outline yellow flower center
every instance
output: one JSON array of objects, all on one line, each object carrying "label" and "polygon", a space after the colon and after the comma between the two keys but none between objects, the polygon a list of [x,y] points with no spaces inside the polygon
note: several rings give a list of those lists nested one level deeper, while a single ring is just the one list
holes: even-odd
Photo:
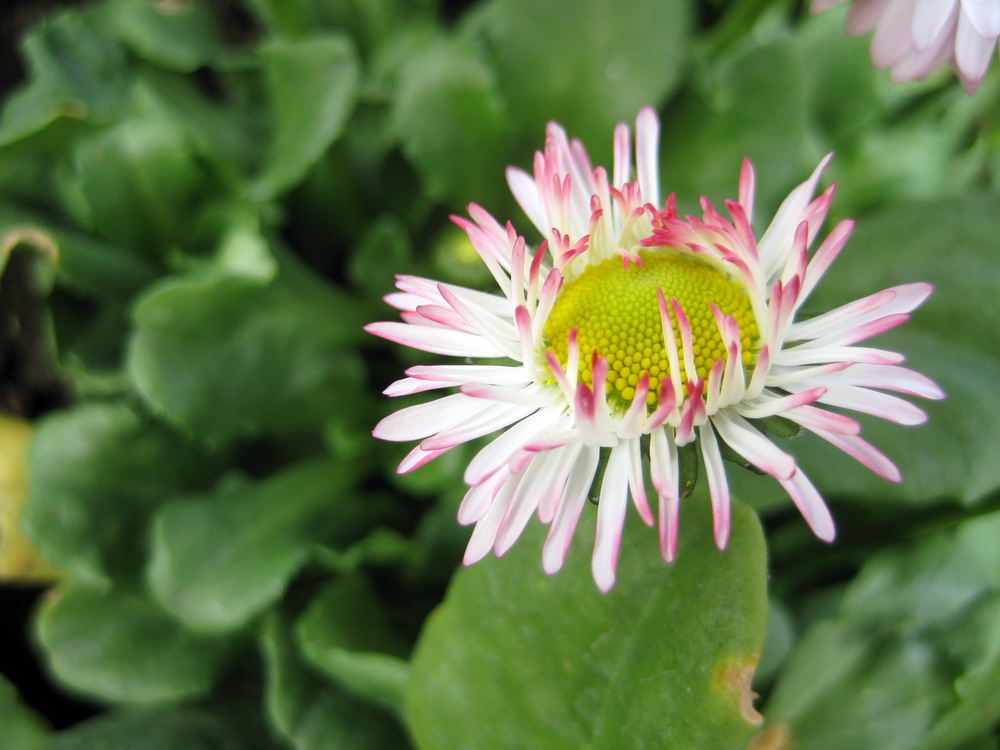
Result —
[{"label": "yellow flower center", "polygon": [[649,393],[646,399],[651,408],[656,406],[659,383],[671,375],[657,298],[657,288],[661,290],[669,306],[671,298],[676,299],[690,322],[692,333],[692,352],[697,373],[686,373],[680,330],[675,319],[673,333],[679,355],[682,382],[707,377],[714,363],[727,356],[720,333],[709,303],[714,303],[722,313],[732,315],[740,326],[743,365],[750,368],[756,360],[759,335],[750,300],[741,285],[713,267],[678,251],[660,248],[640,251],[641,265],[631,264],[626,269],[620,258],[612,258],[590,268],[564,287],[544,327],[547,347],[565,367],[568,360],[568,334],[577,327],[580,356],[579,377],[592,386],[592,355],[595,350],[608,361],[607,391],[612,404],[625,409],[635,397],[635,388],[643,372],[649,374]]}]

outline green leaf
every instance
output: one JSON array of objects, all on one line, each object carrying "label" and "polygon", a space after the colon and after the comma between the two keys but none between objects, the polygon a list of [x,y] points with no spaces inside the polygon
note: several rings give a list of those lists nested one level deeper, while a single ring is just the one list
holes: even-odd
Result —
[{"label": "green leaf", "polygon": [[489,206],[498,205],[505,188],[500,170],[508,150],[509,128],[492,73],[482,60],[476,48],[469,42],[440,41],[426,45],[416,56],[408,59],[401,71],[392,115],[393,127],[407,156],[414,165],[432,197],[463,205],[472,199]]},{"label": "green leaf", "polygon": [[976,740],[1000,719],[1000,561],[996,540],[1000,530],[1000,513],[995,512],[930,536],[917,545],[885,550],[867,562],[855,580],[845,589],[838,615],[818,621],[798,643],[767,705],[767,715],[799,745],[815,750],[855,747],[876,747],[882,750],[948,750]]},{"label": "green leaf", "polygon": [[933,651],[922,642],[872,639],[831,621],[822,621],[812,627],[800,641],[790,663],[782,673],[765,711],[769,721],[784,728],[784,733],[795,743],[810,750],[840,750],[851,747],[885,750],[913,750],[925,738],[934,718],[944,707],[945,687],[935,665]]},{"label": "green leaf", "polygon": [[73,169],[64,178],[67,205],[73,210],[80,223],[104,238],[130,248],[138,255],[162,259],[171,243],[185,245],[190,238],[192,220],[206,200],[209,186],[203,166],[196,158],[191,144],[182,131],[164,119],[153,115],[139,115],[80,140],[73,154]]},{"label": "green leaf", "polygon": [[295,632],[300,650],[311,665],[333,678],[347,689],[395,709],[401,710],[407,675],[406,656],[408,649],[405,641],[390,623],[388,614],[367,580],[359,574],[339,578],[326,587],[311,603],[297,623]]},{"label": "green leaf", "polygon": [[21,141],[44,130],[60,119],[101,123],[108,122],[124,110],[127,105],[129,73],[121,48],[100,31],[90,14],[68,11],[53,17],[39,25],[25,36],[22,52],[29,69],[29,82],[6,103],[0,123],[0,147]]},{"label": "green leaf", "polygon": [[[267,431],[287,432],[321,425],[351,392],[361,387],[363,369],[359,358],[343,344],[360,338],[362,323],[357,305],[285,256],[278,276],[272,283],[262,283],[261,274],[233,267],[239,274],[201,273],[168,279],[145,294],[135,306],[136,332],[129,345],[128,370],[137,390],[155,411],[204,442],[221,443]],[[249,262],[259,271],[261,256],[252,249],[239,263]]]},{"label": "green leaf", "polygon": [[147,703],[174,701],[206,693],[211,688],[220,664],[227,654],[220,641],[194,635],[147,599],[120,591],[71,584],[55,591],[44,602],[36,623],[38,637],[53,672],[66,685],[89,696],[110,702]]},{"label": "green leaf", "polygon": [[135,255],[127,248],[104,241],[84,233],[58,226],[33,213],[0,209],[0,246],[5,246],[19,233],[28,242],[50,248],[62,282],[75,291],[93,299],[118,300],[130,296],[140,288],[156,278],[158,270],[148,261]]},{"label": "green leaf", "polygon": [[388,216],[375,221],[362,237],[349,260],[348,273],[350,280],[356,285],[373,296],[385,294],[394,287],[394,274],[399,273],[412,262],[413,251],[409,235],[404,225],[396,217]]},{"label": "green leaf", "polygon": [[418,746],[424,750],[526,748],[655,748],[666,750],[743,748],[758,719],[750,703],[749,682],[761,648],[767,621],[765,545],[755,515],[744,506],[734,506],[733,535],[725,552],[719,552],[713,544],[708,503],[702,498],[684,503],[678,559],[671,567],[662,563],[654,531],[632,522],[625,530],[617,586],[606,596],[597,590],[591,577],[589,556],[595,512],[587,513],[563,571],[547,578],[539,565],[540,527],[532,527],[504,559],[483,561],[456,574],[445,602],[427,622],[412,663],[406,710]]},{"label": "green leaf", "polygon": [[301,465],[259,483],[237,482],[204,496],[170,502],[160,510],[153,522],[151,563],[147,574],[153,592],[168,610],[192,628],[205,631],[222,631],[239,627],[282,595],[289,580],[310,556],[314,542],[322,541],[344,545],[360,537],[385,516],[385,506],[354,497],[350,484],[354,474],[342,463],[323,461]]},{"label": "green leaf", "polygon": [[187,706],[156,709],[132,709],[116,710],[80,724],[54,735],[37,750],[164,750],[285,750],[284,746],[272,740],[267,732],[244,714],[234,716],[216,707],[193,707]]},{"label": "green leaf", "polygon": [[133,577],[144,559],[146,524],[149,517],[164,498],[203,487],[216,470],[216,462],[208,460],[174,434],[151,422],[124,405],[86,404],[52,414],[41,421],[29,453],[30,476],[29,501],[22,526],[45,558],[63,569],[91,582],[110,576]]},{"label": "green leaf", "polygon": [[360,81],[360,68],[353,45],[348,37],[329,35],[302,40],[270,42],[261,48],[265,79],[273,107],[273,133],[270,151],[263,171],[251,191],[261,199],[272,198],[301,181],[309,169],[342,133],[356,103]]},{"label": "green leaf", "polygon": [[742,160],[748,157],[753,161],[758,176],[757,211],[759,217],[778,205],[790,183],[799,179],[802,171],[799,153],[804,143],[805,129],[804,85],[801,58],[791,37],[779,37],[763,43],[744,44],[719,60],[700,77],[692,77],[689,90],[668,109],[663,121],[663,142],[664,185],[679,196],[682,210],[695,210],[698,196],[706,195],[719,206],[724,199],[735,199]]},{"label": "green leaf", "polygon": [[192,2],[169,5],[161,3],[136,3],[129,0],[110,0],[99,8],[100,18],[114,33],[123,42],[139,56],[158,66],[184,73],[191,73],[200,67],[210,65],[225,56],[225,47],[213,13],[208,5]]},{"label": "green leaf", "polygon": [[21,702],[16,689],[4,676],[0,674],[0,724],[3,728],[5,748],[9,750],[35,750],[51,732],[45,723],[36,713]]},{"label": "green leaf", "polygon": [[626,0],[611,6],[601,0],[557,0],[539,3],[534,0],[495,0],[484,7],[476,24],[488,41],[495,61],[499,84],[514,123],[537,144],[547,120],[556,120],[566,127],[571,136],[583,139],[596,163],[605,163],[611,152],[613,127],[620,121],[632,122],[642,105],[659,105],[677,84],[685,54],[691,15],[691,5],[684,0]]},{"label": "green leaf", "polygon": [[908,357],[907,366],[926,374],[940,384],[949,397],[942,402],[919,402],[930,416],[929,425],[904,427],[881,420],[862,418],[863,436],[897,463],[904,477],[902,484],[889,484],[820,440],[798,440],[792,448],[805,470],[825,493],[859,497],[875,501],[929,502],[951,497],[973,504],[1000,488],[1000,463],[995,460],[995,446],[1000,444],[1000,402],[995,398],[1000,369],[1000,302],[995,290],[1000,280],[1000,258],[995,251],[995,239],[1000,229],[1000,199],[994,196],[974,196],[957,201],[905,204],[861,221],[849,243],[807,304],[809,311],[819,312],[901,283],[923,281],[934,283],[936,291],[909,323],[871,341],[873,346],[899,351]]},{"label": "green leaf", "polygon": [[261,642],[267,669],[267,712],[276,730],[298,750],[385,750],[389,748],[406,750],[409,744],[401,728],[391,715],[310,672],[301,662],[285,626],[275,614],[268,619],[262,631]]}]

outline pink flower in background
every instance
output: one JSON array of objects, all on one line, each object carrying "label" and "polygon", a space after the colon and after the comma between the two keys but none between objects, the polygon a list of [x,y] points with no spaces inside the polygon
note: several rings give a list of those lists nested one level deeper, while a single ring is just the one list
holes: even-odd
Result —
[{"label": "pink flower in background", "polygon": [[404,275],[386,301],[401,311],[402,322],[371,323],[368,332],[421,350],[459,358],[460,364],[413,366],[385,391],[390,397],[457,387],[458,392],[395,412],[376,425],[376,438],[420,442],[400,464],[399,472],[411,471],[461,444],[501,431],[470,460],[463,477],[469,488],[458,512],[461,524],[475,524],[464,562],[509,550],[533,515],[550,528],[542,553],[543,569],[552,574],[563,565],[576,524],[590,497],[598,502],[592,573],[602,591],[612,588],[629,500],[646,525],[658,524],[662,556],[670,562],[676,554],[680,472],[679,448],[698,451],[710,489],[716,545],[725,548],[730,532],[730,497],[721,443],[779,482],[820,539],[834,538],[833,519],[816,489],[790,456],[760,429],[760,420],[779,415],[825,440],[892,482],[901,478],[891,461],[860,437],[860,423],[836,410],[849,409],[911,426],[927,419],[921,410],[885,390],[934,399],[944,396],[933,382],[901,365],[902,355],[855,344],[903,323],[932,290],[926,283],[899,285],[806,320],[795,320],[799,309],[846,243],[854,223],[842,220],[809,256],[832,199],[833,187],[812,198],[829,156],[788,196],[759,240],[751,228],[756,176],[748,160],[742,165],[738,202],[727,201],[728,220],[703,198],[701,218],[678,216],[672,196],[660,207],[658,169],[659,121],[648,107],[637,117],[634,170],[629,129],[623,123],[615,130],[613,171],[592,167],[586,150],[555,123],[548,126],[545,150],[535,155],[533,176],[513,167],[506,173],[512,193],[545,240],[533,250],[511,224],[502,225],[478,205],[469,205],[470,219],[456,218],[496,280],[499,295]]},{"label": "pink flower in background", "polygon": [[[1000,36],[1000,0],[854,0],[847,17],[847,32],[856,36],[875,30],[870,49],[873,62],[878,68],[889,68],[893,80],[900,82],[921,79],[947,62],[954,68],[967,92],[975,94],[986,71]],[[812,12],[820,12],[845,0],[814,0]]]}]

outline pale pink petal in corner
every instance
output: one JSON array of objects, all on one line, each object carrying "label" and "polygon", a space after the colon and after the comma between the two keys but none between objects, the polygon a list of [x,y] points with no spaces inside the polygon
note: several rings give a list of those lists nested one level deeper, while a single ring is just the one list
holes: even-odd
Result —
[{"label": "pale pink petal in corner", "polygon": [[[893,81],[902,82],[920,80],[946,64],[951,64],[965,90],[970,94],[976,93],[994,55],[1000,35],[1000,3],[995,0],[854,0],[848,12],[846,27],[849,34],[857,36],[873,31],[870,49],[872,60],[876,67],[889,69]],[[812,12],[821,12],[840,3],[833,0],[815,0],[812,5]]]}]

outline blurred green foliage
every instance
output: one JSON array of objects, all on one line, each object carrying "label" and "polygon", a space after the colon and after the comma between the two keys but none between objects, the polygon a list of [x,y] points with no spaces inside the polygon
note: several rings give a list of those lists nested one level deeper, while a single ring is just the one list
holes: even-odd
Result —
[{"label": "blurred green foliage", "polygon": [[[813,17],[792,0],[574,0],[492,0],[443,6],[435,0],[103,0],[45,15],[22,38],[26,80],[7,96],[0,119],[0,239],[47,250],[34,260],[52,356],[72,393],[72,404],[41,416],[29,459],[32,480],[24,530],[66,577],[45,598],[32,625],[40,656],[59,685],[107,708],[94,719],[56,733],[0,678],[0,727],[10,750],[451,749],[462,747],[741,748],[756,729],[738,707],[748,690],[717,664],[753,668],[766,630],[765,548],[752,507],[765,523],[772,582],[769,636],[757,682],[768,747],[967,750],[995,747],[1000,708],[1000,569],[997,562],[1000,331],[999,79],[994,71],[972,99],[944,71],[924,83],[896,86],[870,67],[865,41],[844,38],[842,12]],[[728,552],[715,553],[698,492],[685,510],[681,563],[661,566],[649,532],[631,519],[618,586],[608,598],[595,591],[580,548],[555,579],[542,575],[533,531],[507,558],[455,573],[468,534],[454,522],[465,452],[457,450],[411,476],[395,476],[403,448],[373,442],[369,430],[393,406],[377,395],[415,356],[363,335],[361,325],[388,315],[381,299],[401,272],[483,287],[490,281],[446,216],[475,200],[534,239],[503,182],[504,165],[528,166],[551,118],[585,141],[596,164],[609,161],[613,126],[655,105],[663,119],[663,189],[692,211],[699,196],[734,197],[741,158],[752,157],[758,174],[757,227],[827,151],[838,152],[830,173],[840,184],[833,212],[859,218],[857,233],[814,298],[820,310],[902,282],[930,280],[938,292],[909,325],[885,338],[949,391],[921,431],[865,422],[865,434],[903,467],[906,482],[893,486],[805,438],[794,447],[840,521],[841,542],[828,547],[814,540],[776,486],[748,474],[735,480],[743,501]]]}]

